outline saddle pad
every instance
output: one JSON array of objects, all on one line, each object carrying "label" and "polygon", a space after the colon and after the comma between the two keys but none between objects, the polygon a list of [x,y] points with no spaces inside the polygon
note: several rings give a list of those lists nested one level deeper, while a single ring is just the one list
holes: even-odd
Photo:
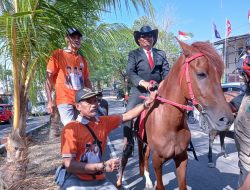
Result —
[{"label": "saddle pad", "polygon": [[144,112],[143,110],[140,116],[139,127],[138,135],[140,139],[141,137],[142,141],[144,139],[145,131],[145,119],[147,112],[145,109]]}]

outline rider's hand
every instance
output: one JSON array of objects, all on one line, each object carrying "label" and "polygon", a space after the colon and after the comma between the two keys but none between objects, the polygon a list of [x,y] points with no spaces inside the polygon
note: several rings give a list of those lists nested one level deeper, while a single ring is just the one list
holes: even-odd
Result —
[{"label": "rider's hand", "polygon": [[47,107],[48,113],[51,113],[52,115],[55,105],[53,102],[48,102]]},{"label": "rider's hand", "polygon": [[112,172],[119,169],[120,165],[120,161],[119,158],[114,158],[110,159],[107,161],[105,163],[106,167],[105,165],[105,172]]},{"label": "rider's hand", "polygon": [[140,84],[140,86],[143,86],[147,91],[150,86],[150,83],[146,81],[141,81]]},{"label": "rider's hand", "polygon": [[155,98],[156,100],[157,94],[159,92],[155,91],[150,91],[150,97],[149,95],[144,103],[145,106],[146,104],[146,107],[149,107],[152,102],[154,102]]}]

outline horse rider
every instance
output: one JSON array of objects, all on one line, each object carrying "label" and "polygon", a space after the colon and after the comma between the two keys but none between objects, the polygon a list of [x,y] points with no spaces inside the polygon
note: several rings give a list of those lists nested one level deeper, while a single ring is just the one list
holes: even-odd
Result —
[{"label": "horse rider", "polygon": [[[250,36],[246,41],[246,54],[242,57],[243,61],[241,65],[239,65],[240,72],[243,77],[246,87],[245,94],[242,100],[237,116],[235,120],[234,127],[235,141],[239,159],[238,165],[240,169],[238,184],[239,188],[244,183],[244,185],[246,185],[246,181],[245,184],[244,182],[250,170],[250,117]],[[250,187],[247,188],[250,189]]]},{"label": "horse rider", "polygon": [[[130,92],[130,95],[126,109],[128,111],[135,107],[138,103],[139,104],[144,101],[138,97],[141,95],[147,95],[150,85],[150,81],[153,80],[159,83],[165,78],[169,71],[169,64],[166,58],[166,55],[164,51],[152,47],[156,44],[158,36],[158,29],[152,30],[150,26],[142,26],[140,31],[135,31],[133,33],[136,44],[140,47],[136,49],[129,52],[127,68],[126,69],[128,78],[132,84]],[[119,174],[117,182],[117,186],[120,187],[122,182],[122,176],[129,157],[132,156],[134,144],[133,136],[132,125],[131,121],[124,123],[124,146],[122,158],[121,169],[119,170]]]}]

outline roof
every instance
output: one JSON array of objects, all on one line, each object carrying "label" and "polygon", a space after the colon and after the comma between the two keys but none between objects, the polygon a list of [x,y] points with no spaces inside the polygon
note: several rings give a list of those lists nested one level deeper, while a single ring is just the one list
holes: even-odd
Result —
[{"label": "roof", "polygon": [[232,86],[241,86],[245,83],[239,82],[230,82],[228,83],[224,83],[220,84],[223,86],[221,87]]},{"label": "roof", "polygon": [[[227,42],[229,42],[241,39],[245,39],[249,37],[250,37],[250,34],[243,34],[245,35],[241,35],[229,37],[227,38]],[[221,39],[221,40],[215,42],[212,44],[217,45],[224,44],[225,43],[225,39]]]}]

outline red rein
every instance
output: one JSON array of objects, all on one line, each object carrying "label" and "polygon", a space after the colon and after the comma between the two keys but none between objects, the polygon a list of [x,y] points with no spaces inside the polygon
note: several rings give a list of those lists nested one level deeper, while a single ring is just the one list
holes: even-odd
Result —
[{"label": "red rein", "polygon": [[[189,69],[189,63],[197,58],[204,56],[204,54],[202,53],[197,53],[192,56],[188,58],[186,58],[183,66],[182,73],[180,79],[180,86],[185,73],[186,78],[186,82],[188,86],[189,94],[193,105],[198,105],[198,103],[194,95],[190,78]],[[159,96],[156,99],[163,103],[166,103],[182,109],[190,111],[192,111],[195,109],[191,106],[187,105],[183,105],[166,99]],[[147,98],[144,96],[139,96],[140,98],[145,99]]]}]

